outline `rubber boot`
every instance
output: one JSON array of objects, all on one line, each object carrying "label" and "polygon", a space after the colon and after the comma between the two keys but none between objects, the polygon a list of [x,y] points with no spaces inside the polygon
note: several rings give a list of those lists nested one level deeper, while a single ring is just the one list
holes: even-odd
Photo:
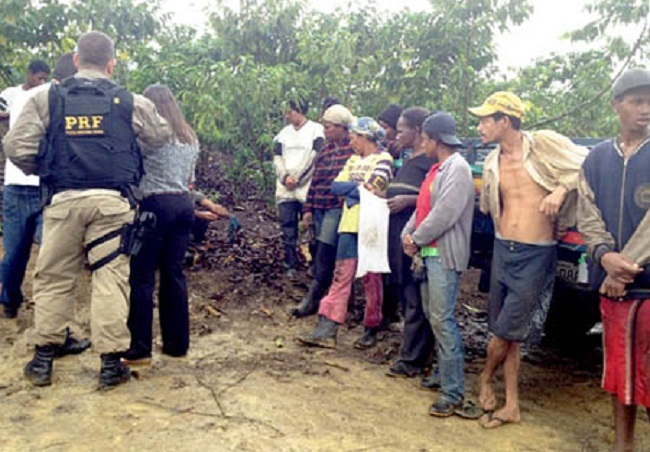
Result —
[{"label": "rubber boot", "polygon": [[363,336],[358,339],[354,342],[354,347],[358,349],[367,349],[371,348],[375,346],[377,342],[377,333],[379,328],[364,327],[364,332]]},{"label": "rubber boot", "polygon": [[321,282],[317,280],[313,280],[310,286],[307,294],[302,300],[298,307],[290,309],[290,314],[297,318],[300,318],[316,314],[318,311],[320,300],[324,295],[326,289]]},{"label": "rubber boot", "polygon": [[321,315],[317,325],[313,332],[300,335],[297,338],[300,342],[306,345],[327,348],[336,348],[336,338],[339,324]]},{"label": "rubber boot", "polygon": [[99,378],[99,390],[106,390],[128,381],[130,377],[130,368],[122,364],[120,358],[122,353],[110,353],[106,354],[101,354],[101,368]]},{"label": "rubber boot", "polygon": [[48,345],[43,346],[36,346],[34,358],[24,367],[24,375],[30,382],[36,386],[49,386],[52,382],[52,369],[55,350],[54,346]]}]

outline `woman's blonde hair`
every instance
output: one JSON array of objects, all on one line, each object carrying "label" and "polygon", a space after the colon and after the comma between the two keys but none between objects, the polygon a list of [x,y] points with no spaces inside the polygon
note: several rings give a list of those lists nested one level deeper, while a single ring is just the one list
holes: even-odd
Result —
[{"label": "woman's blonde hair", "polygon": [[145,89],[143,95],[152,101],[155,105],[160,115],[167,120],[171,127],[173,133],[173,137],[178,141],[184,144],[192,144],[198,142],[197,136],[192,128],[186,121],[173,94],[167,86],[160,84],[152,84]]}]

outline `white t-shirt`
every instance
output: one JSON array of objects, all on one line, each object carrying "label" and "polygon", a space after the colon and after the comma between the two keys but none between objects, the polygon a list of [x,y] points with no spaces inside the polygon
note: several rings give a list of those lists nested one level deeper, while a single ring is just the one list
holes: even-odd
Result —
[{"label": "white t-shirt", "polygon": [[[26,91],[22,89],[22,85],[6,89],[0,94],[8,103],[8,110],[10,115],[9,120],[9,127],[12,128],[16,122],[28,100],[38,92],[49,89],[51,84],[47,83]],[[30,175],[26,175],[15,165],[7,158],[5,165],[5,174],[4,185],[39,186],[39,180],[38,176]],[[9,96],[4,94],[9,91]]]},{"label": "white t-shirt", "polygon": [[16,97],[25,92],[22,87],[21,85],[16,86],[7,88],[0,93],[0,97],[2,97],[6,102],[7,107],[7,111],[9,111]]},{"label": "white t-shirt", "polygon": [[[274,141],[282,145],[282,157],[287,174],[297,179],[304,170],[310,166],[315,156],[313,149],[314,141],[319,138],[324,138],[324,130],[322,125],[313,121],[309,120],[297,131],[293,125],[289,125],[282,129],[276,137]],[[276,183],[276,198],[286,200],[293,199],[305,202],[311,179],[310,177],[305,183],[294,190],[290,191],[278,180]]]}]

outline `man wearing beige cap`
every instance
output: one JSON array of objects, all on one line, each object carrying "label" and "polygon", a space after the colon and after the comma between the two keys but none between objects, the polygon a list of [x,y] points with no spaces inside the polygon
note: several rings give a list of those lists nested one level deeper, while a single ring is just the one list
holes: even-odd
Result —
[{"label": "man wearing beige cap", "polygon": [[[496,232],[488,309],[489,326],[493,336],[488,345],[488,355],[485,367],[479,378],[479,402],[486,413],[481,419],[481,425],[486,428],[493,428],[520,420],[518,392],[518,374],[520,362],[520,343],[528,341],[534,316],[540,305],[542,309],[549,304],[555,272],[556,252],[556,239],[574,222],[575,202],[579,170],[588,151],[573,144],[568,138],[551,131],[524,132],[520,129],[526,108],[520,98],[511,92],[497,92],[490,96],[482,106],[469,109],[470,113],[480,118],[478,128],[483,143],[497,143],[497,147],[486,159],[483,171],[483,185],[480,200],[481,211],[492,215]],[[494,373],[501,364],[504,369],[505,405],[497,410],[493,384]]]},{"label": "man wearing beige cap", "polygon": [[321,119],[324,129],[326,144],[316,157],[312,179],[303,209],[303,222],[307,228],[313,226],[316,243],[314,258],[313,280],[308,292],[301,302],[299,306],[290,310],[291,314],[296,317],[303,317],[315,314],[318,310],[320,299],[326,294],[331,282],[335,265],[335,261],[338,238],[338,227],[341,217],[343,200],[331,191],[332,182],[343,168],[348,159],[354,152],[350,145],[348,129],[354,118],[350,111],[345,107],[339,104],[333,104],[324,111]]}]

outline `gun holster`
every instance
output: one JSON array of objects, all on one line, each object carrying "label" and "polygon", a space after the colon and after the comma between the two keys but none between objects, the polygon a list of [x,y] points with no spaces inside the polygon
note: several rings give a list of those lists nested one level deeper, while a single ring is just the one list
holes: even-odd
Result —
[{"label": "gun holster", "polygon": [[90,271],[96,271],[116,258],[121,254],[129,256],[137,255],[141,249],[143,243],[150,235],[154,231],[156,224],[156,216],[151,212],[137,212],[133,223],[129,223],[94,240],[86,245],[85,249],[87,256],[91,249],[116,237],[120,236],[120,242],[119,246],[116,250],[95,262],[89,265]]},{"label": "gun holster", "polygon": [[143,243],[154,231],[156,224],[156,217],[154,213],[146,211],[137,213],[134,222],[123,227],[120,246],[122,253],[131,256],[138,255]]}]

